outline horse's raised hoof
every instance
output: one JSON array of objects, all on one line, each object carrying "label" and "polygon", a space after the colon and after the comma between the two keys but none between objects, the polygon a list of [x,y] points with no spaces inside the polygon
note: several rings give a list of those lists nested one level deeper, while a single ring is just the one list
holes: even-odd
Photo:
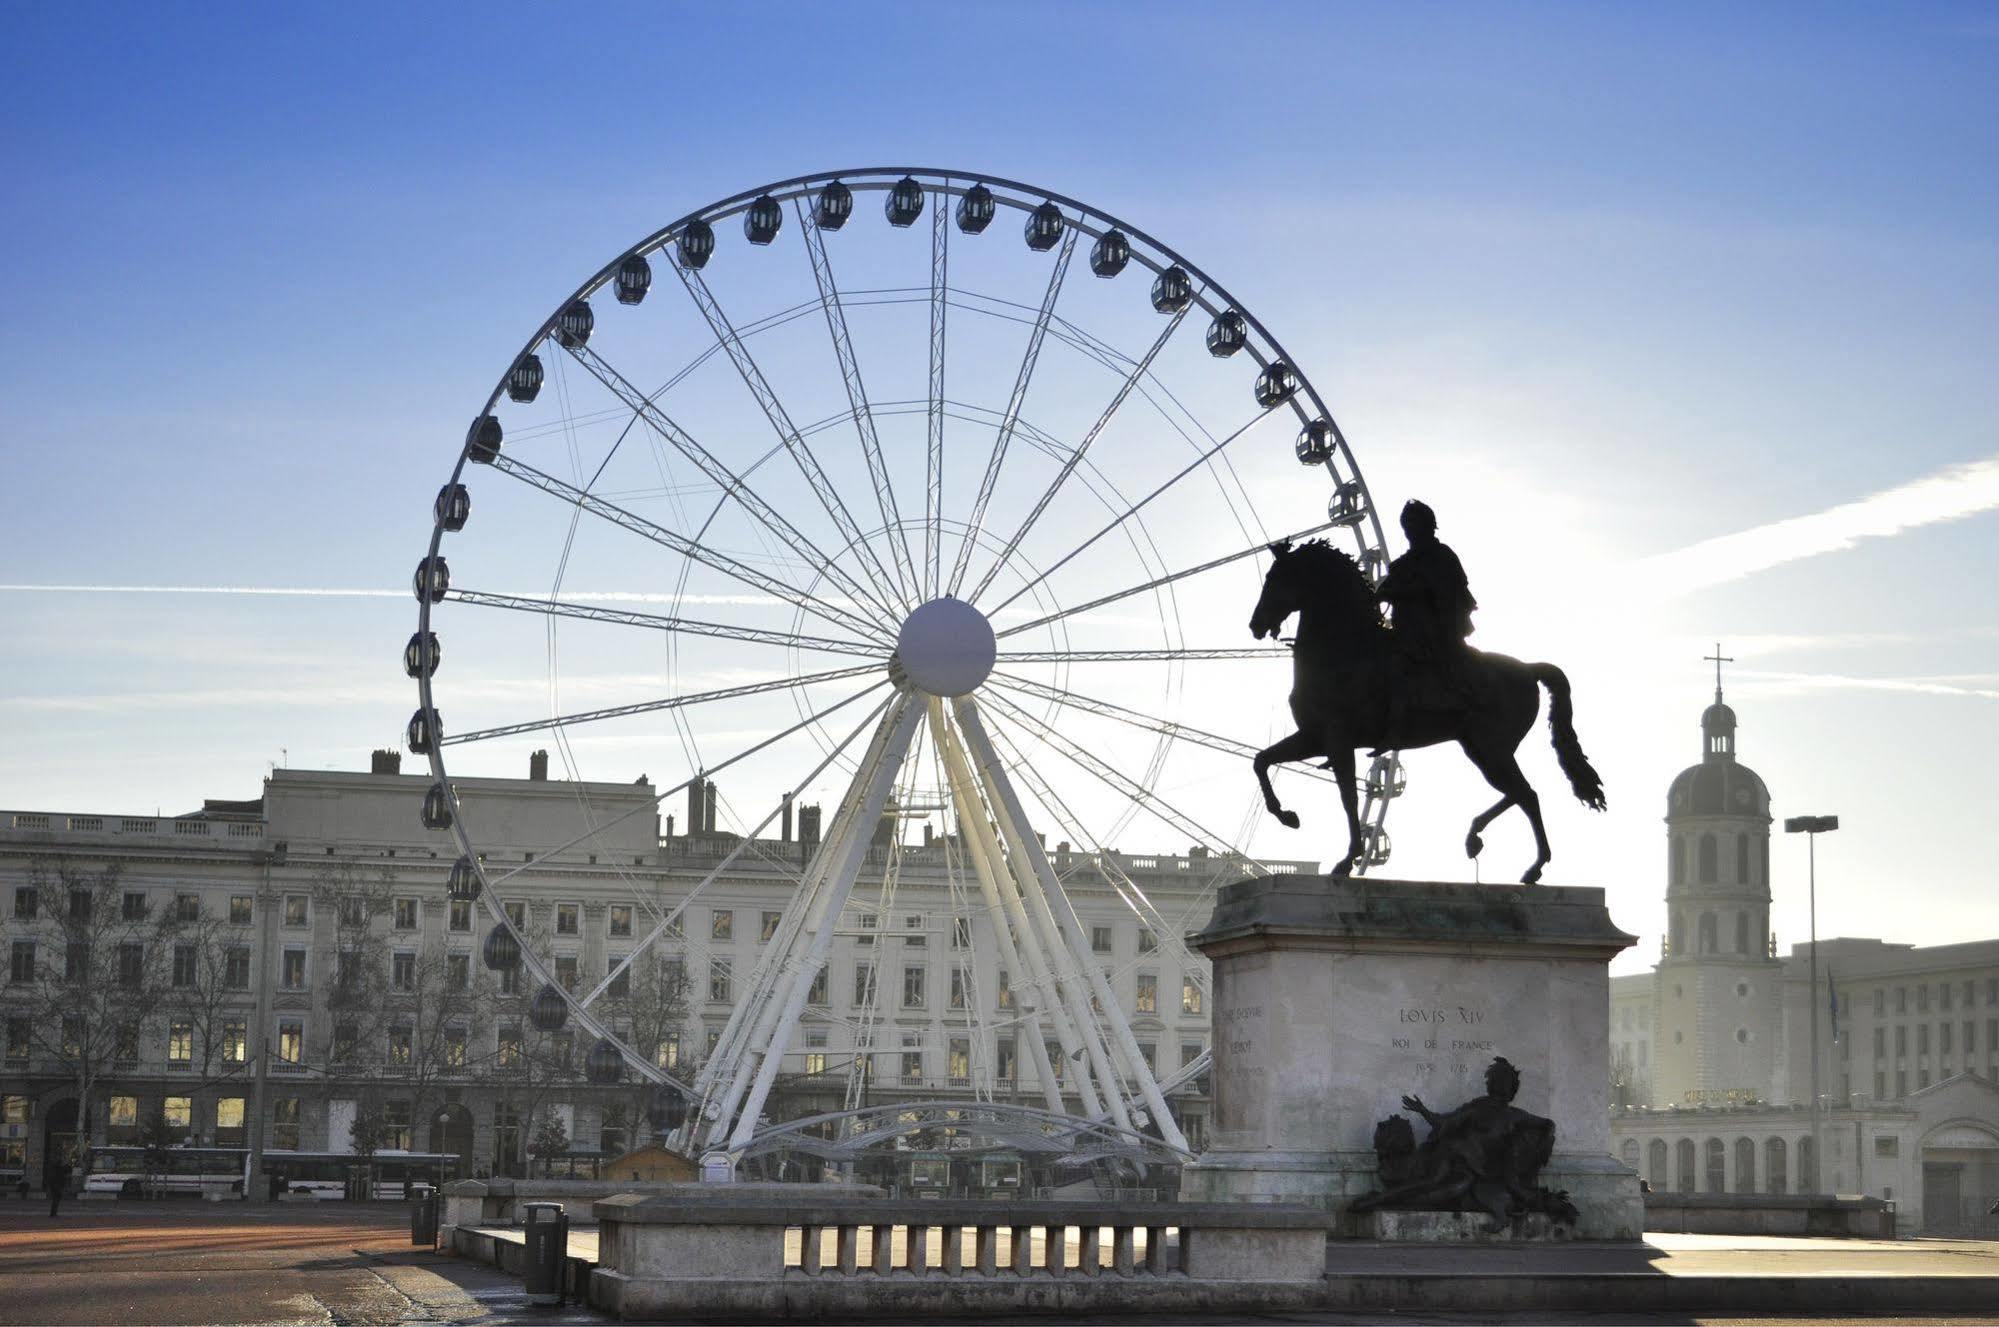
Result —
[{"label": "horse's raised hoof", "polygon": [[1475,859],[1482,853],[1483,844],[1481,836],[1475,832],[1467,834],[1465,842],[1465,848],[1468,858]]},{"label": "horse's raised hoof", "polygon": [[1522,876],[1521,883],[1527,885],[1531,885],[1539,883],[1543,867],[1538,864],[1529,868]]},{"label": "horse's raised hoof", "polygon": [[1301,822],[1297,812],[1286,809],[1275,812],[1276,817],[1281,824],[1290,829],[1299,829]]},{"label": "horse's raised hoof", "polygon": [[1352,856],[1335,863],[1330,873],[1334,879],[1345,879],[1351,875],[1354,864]]}]

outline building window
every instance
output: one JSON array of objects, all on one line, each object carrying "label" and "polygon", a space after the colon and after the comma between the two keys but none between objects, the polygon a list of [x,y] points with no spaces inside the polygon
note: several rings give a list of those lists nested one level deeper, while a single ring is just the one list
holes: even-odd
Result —
[{"label": "building window", "polygon": [[226,989],[239,990],[248,989],[250,982],[250,949],[246,946],[231,946],[226,950],[224,958],[224,985]]},{"label": "building window", "polygon": [[448,914],[447,929],[453,932],[469,932],[472,928],[472,904],[466,900],[449,900],[448,905]]},{"label": "building window", "polygon": [[711,940],[727,941],[733,939],[733,911],[728,909],[716,909],[711,912]]},{"label": "building window", "polygon": [[521,1030],[516,1026],[507,1026],[500,1029],[497,1034],[496,1057],[498,1064],[504,1068],[518,1067],[521,1062]]},{"label": "building window", "polygon": [[1138,953],[1143,954],[1155,952],[1158,947],[1156,934],[1149,928],[1141,927],[1138,936]]},{"label": "building window", "polygon": [[1048,1060],[1054,1082],[1059,1085],[1064,1081],[1066,1064],[1061,1047],[1057,1041],[1044,1040],[1044,1052]]},{"label": "building window", "polygon": [[524,900],[509,900],[503,905],[505,914],[511,924],[517,931],[524,930],[526,926],[526,906]]},{"label": "building window", "polygon": [[187,1096],[173,1095],[162,1098],[162,1114],[167,1125],[171,1128],[185,1131],[192,1127],[192,1098]]},{"label": "building window", "polygon": [[804,1059],[804,1072],[808,1075],[819,1075],[826,1072],[827,1058],[825,1047],[827,1043],[827,1034],[823,1032],[809,1032],[807,1038]]},{"label": "building window", "polygon": [[856,937],[855,943],[860,946],[873,946],[876,937],[871,933],[878,928],[878,917],[872,914],[863,914],[858,917],[858,927],[862,933]]},{"label": "building window", "polygon": [[868,1007],[873,1003],[875,992],[875,982],[874,965],[869,963],[859,963],[855,966],[853,993],[853,1004],[857,1007]]},{"label": "building window", "polygon": [[382,1111],[386,1147],[390,1150],[410,1151],[412,1147],[412,1103],[406,1099],[384,1101]]},{"label": "building window", "polygon": [[306,983],[306,950],[302,947],[287,947],[283,952],[281,958],[281,973],[280,984],[285,989],[292,990],[303,989]]},{"label": "building window", "polygon": [[782,916],[781,912],[765,910],[761,912],[759,934],[761,943],[768,943],[774,938]]},{"label": "building window", "polygon": [[1949,982],[1944,982],[1939,984],[1939,1008],[1943,1011],[1949,1011],[1952,1007],[1952,990]]},{"label": "building window", "polygon": [[[128,922],[145,921],[149,911],[145,893],[138,891],[128,891],[122,894],[121,907],[121,919]],[[87,891],[72,890],[70,896],[70,913],[72,920],[83,921],[89,919],[92,909],[91,896]]]},{"label": "building window", "polygon": [[131,1095],[114,1095],[110,1098],[108,1118],[108,1140],[113,1143],[128,1143],[136,1140],[138,1125],[138,1097]]},{"label": "building window", "polygon": [[415,988],[415,973],[416,955],[409,951],[398,951],[393,954],[391,967],[392,985],[397,991],[408,992]]},{"label": "building window", "polygon": [[299,1020],[284,1020],[279,1023],[278,1032],[278,1058],[289,1065],[302,1063],[302,1057],[304,1034],[303,1023]]},{"label": "building window", "polygon": [[1874,1074],[1874,1098],[1879,1101],[1886,1098],[1886,1072],[1877,1070]]},{"label": "building window", "polygon": [[388,1062],[392,1067],[407,1068],[411,1064],[413,1045],[413,1029],[407,1025],[398,1025],[390,1029],[388,1045]]},{"label": "building window", "polygon": [[443,1045],[445,1067],[452,1069],[462,1069],[466,1066],[468,1045],[468,1030],[463,1027],[451,1027],[444,1030]]},{"label": "building window", "polygon": [[1927,1055],[1930,1050],[1930,1029],[1928,1024],[1919,1024],[1916,1029],[1917,1035],[1917,1055]]},{"label": "building window", "polygon": [[969,1038],[951,1038],[948,1043],[947,1054],[947,1076],[951,1085],[960,1086],[967,1084],[969,1080],[970,1069]]},{"label": "building window", "polygon": [[579,983],[579,958],[573,954],[565,954],[554,957],[554,970],[557,984],[567,991],[574,991]]},{"label": "building window", "polygon": [[222,1147],[240,1147],[246,1142],[245,1131],[245,1099],[241,1097],[224,1097],[215,1102],[215,1145]]},{"label": "building window", "polygon": [[1003,1081],[1012,1081],[1018,1077],[1018,1066],[1015,1040],[1009,1036],[995,1040],[995,1068],[996,1076]]},{"label": "building window", "polygon": [[463,991],[469,989],[470,960],[467,953],[455,952],[447,955],[447,984],[450,990]]},{"label": "building window", "polygon": [[1701,883],[1715,883],[1718,879],[1718,842],[1714,833],[1705,833],[1700,839],[1698,849],[1698,878]]},{"label": "building window", "polygon": [[625,955],[613,955],[610,959],[610,967],[614,974],[606,987],[605,993],[609,998],[616,999],[628,998],[630,993],[630,965],[619,967],[624,961]]},{"label": "building window", "polygon": [[1916,987],[1917,1009],[1918,1013],[1928,1013],[1930,1005],[1930,999],[1929,988],[1927,984]]},{"label": "building window", "polygon": [[730,960],[714,959],[709,964],[708,997],[710,1001],[726,1003],[731,1000],[732,971]]},{"label": "building window", "polygon": [[633,919],[633,907],[628,904],[611,904],[608,909],[608,936],[616,938],[628,937],[632,935]]},{"label": "building window", "polygon": [[143,944],[135,942],[124,942],[119,945],[118,960],[118,980],[122,987],[138,987],[143,983],[145,966],[145,949]]},{"label": "building window", "polygon": [[38,914],[38,892],[32,885],[15,888],[14,895],[14,915],[17,920],[34,921]]},{"label": "building window", "polygon": [[822,964],[816,973],[809,987],[807,999],[809,1005],[824,1006],[829,1003],[828,991],[829,987],[828,967]]},{"label": "building window", "polygon": [[900,1070],[903,1084],[921,1084],[923,1076],[922,1053],[920,1049],[914,1050],[906,1049],[901,1052],[901,1063]]},{"label": "building window", "polygon": [[242,1021],[230,1021],[223,1024],[222,1037],[222,1058],[225,1063],[241,1065],[247,1062],[247,1027]]},{"label": "building window", "polygon": [[396,898],[393,902],[393,927],[398,930],[415,930],[418,926],[418,900],[414,898]]},{"label": "building window", "polygon": [[367,900],[362,897],[354,895],[343,895],[337,901],[337,924],[344,928],[365,928],[369,921]]},{"label": "building window", "polygon": [[1201,990],[1191,981],[1183,981],[1182,1006],[1183,1014],[1196,1015],[1203,1013],[1203,1002]]},{"label": "building window", "polygon": [[1685,859],[1684,840],[1676,834],[1670,841],[1670,882],[1676,885],[1684,883],[1685,875]]},{"label": "building window", "polygon": [[902,1008],[922,1008],[925,1002],[925,980],[926,970],[920,966],[904,966],[902,974]]},{"label": "building window", "polygon": [[89,978],[90,952],[88,944],[71,942],[65,946],[65,962],[64,981],[73,983],[85,981]]},{"label": "building window", "polygon": [[971,930],[970,919],[966,917],[955,917],[953,921],[953,935],[952,948],[960,950],[968,949],[971,945]]},{"label": "building window", "polygon": [[176,893],[175,906],[175,920],[184,924],[197,922],[200,915],[200,899],[195,893]]},{"label": "building window", "polygon": [[966,974],[962,968],[953,968],[950,972],[948,1007],[954,1010],[966,1009],[968,1001],[967,996]]},{"label": "building window", "polygon": [[10,1064],[24,1066],[30,1061],[31,1033],[30,1020],[22,1016],[9,1016],[6,1020],[5,1061]]},{"label": "building window", "polygon": [[1112,928],[1107,925],[1100,925],[1091,927],[1091,948],[1093,953],[1108,954],[1113,951],[1113,941]]},{"label": "building window", "polygon": [[246,926],[253,923],[253,897],[249,895],[231,895],[229,902],[229,923],[236,926]]},{"label": "building window", "polygon": [[11,946],[9,981],[14,984],[29,984],[35,980],[35,943],[30,940],[14,940]]},{"label": "building window", "polygon": [[166,1063],[177,1069],[184,1069],[194,1062],[194,1023],[173,1022],[166,1027]]},{"label": "building window", "polygon": [[1873,1012],[1876,1017],[1881,1017],[1885,1015],[1885,988],[1876,988],[1873,992]]},{"label": "building window", "polygon": [[1139,971],[1136,975],[1135,1013],[1157,1014],[1157,973]]},{"label": "building window", "polygon": [[555,907],[555,934],[560,935],[578,935],[580,931],[580,905],[576,903],[557,903]]},{"label": "building window", "polygon": [[923,947],[927,945],[927,936],[924,931],[925,921],[922,915],[910,915],[905,917],[905,941],[909,947]]},{"label": "building window", "polygon": [[498,974],[498,985],[500,994],[504,996],[518,996],[520,988],[522,965],[516,965],[502,969]]},{"label": "building window", "polygon": [[681,1037],[678,1031],[668,1033],[661,1038],[656,1048],[655,1060],[659,1067],[670,1070],[679,1066],[681,1055]]},{"label": "building window", "polygon": [[300,1124],[301,1118],[300,1097],[277,1097],[273,1103],[272,1145],[275,1149],[297,1151],[300,1146]]},{"label": "building window", "polygon": [[284,899],[284,909],[283,924],[288,927],[306,927],[309,923],[309,899],[307,895],[299,894],[287,894]]},{"label": "building window", "polygon": [[1946,1022],[1938,1026],[1939,1054],[1948,1055],[1952,1053],[1952,1025]]},{"label": "building window", "polygon": [[1010,1009],[1014,1007],[1013,993],[1010,986],[1008,971],[1001,969],[997,971],[996,1006],[1000,1009]]}]

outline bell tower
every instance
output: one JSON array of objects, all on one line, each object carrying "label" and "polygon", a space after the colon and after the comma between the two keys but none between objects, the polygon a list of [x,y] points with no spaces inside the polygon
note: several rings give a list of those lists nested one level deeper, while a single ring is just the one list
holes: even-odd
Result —
[{"label": "bell tower", "polygon": [[1781,962],[1773,956],[1769,928],[1769,793],[1761,778],[1737,758],[1737,714],[1724,700],[1721,666],[1732,661],[1717,648],[1707,659],[1716,667],[1714,701],[1701,715],[1701,761],[1681,772],[1669,787],[1667,813],[1667,925],[1664,949],[1655,977],[1652,1095],[1656,1106],[1771,1099],[1781,1053],[1779,1022]]}]

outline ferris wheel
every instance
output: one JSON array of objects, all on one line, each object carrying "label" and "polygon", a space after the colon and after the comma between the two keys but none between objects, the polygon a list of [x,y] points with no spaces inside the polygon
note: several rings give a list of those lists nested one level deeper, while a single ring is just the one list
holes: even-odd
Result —
[{"label": "ferris wheel", "polygon": [[[431,766],[423,823],[455,833],[452,897],[481,900],[491,919],[486,964],[527,970],[536,1024],[584,1029],[592,1079],[651,1078],[694,1107],[655,1116],[691,1149],[741,1154],[749,1145],[833,936],[864,903],[883,910],[918,849],[903,842],[915,820],[962,916],[986,916],[996,959],[1030,988],[1026,1058],[1045,1059],[1044,1038],[1076,1067],[1044,1106],[1184,1148],[1156,1077],[1094,958],[1066,886],[1072,861],[1087,861],[1167,947],[1206,917],[1167,915],[1121,865],[1120,843],[1191,845],[1219,883],[1302,841],[1268,842],[1247,758],[1283,724],[1289,651],[1248,641],[1244,625],[1272,540],[1320,536],[1347,544],[1370,577],[1386,570],[1383,530],[1353,454],[1316,389],[1258,319],[1196,265],[1130,224],[1064,195],[974,172],[892,168],[807,175],[747,191],[680,217],[591,274],[530,336],[476,416],[434,504],[430,541],[413,578],[419,617],[403,661],[419,692],[407,744]],[[531,865],[493,860],[456,781],[517,766],[520,744],[553,744],[590,829],[561,851],[590,849],[635,814],[694,790],[695,834],[721,829],[701,880],[678,899],[660,899],[657,878],[628,875],[639,924],[601,979],[575,983],[508,904]],[[605,1015],[604,994],[653,948],[690,943],[678,919],[702,891],[746,866],[784,871],[793,889],[698,1073],[682,1075]],[[1387,860],[1386,814],[1401,777],[1391,754],[1363,777],[1366,867]],[[809,854],[780,859],[768,833],[813,798],[829,803]],[[662,768],[671,773],[614,804],[590,791]],[[855,1028],[858,1065],[874,1032]]]}]

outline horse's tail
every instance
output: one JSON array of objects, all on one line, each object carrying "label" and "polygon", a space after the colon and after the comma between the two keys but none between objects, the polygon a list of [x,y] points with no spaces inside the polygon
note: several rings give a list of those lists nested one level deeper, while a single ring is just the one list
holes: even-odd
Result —
[{"label": "horse's tail", "polygon": [[1601,777],[1590,763],[1581,746],[1574,728],[1570,685],[1563,671],[1552,663],[1539,663],[1529,666],[1536,681],[1547,688],[1550,696],[1550,725],[1553,744],[1561,769],[1579,800],[1591,808],[1600,811],[1605,809],[1606,801]]}]

